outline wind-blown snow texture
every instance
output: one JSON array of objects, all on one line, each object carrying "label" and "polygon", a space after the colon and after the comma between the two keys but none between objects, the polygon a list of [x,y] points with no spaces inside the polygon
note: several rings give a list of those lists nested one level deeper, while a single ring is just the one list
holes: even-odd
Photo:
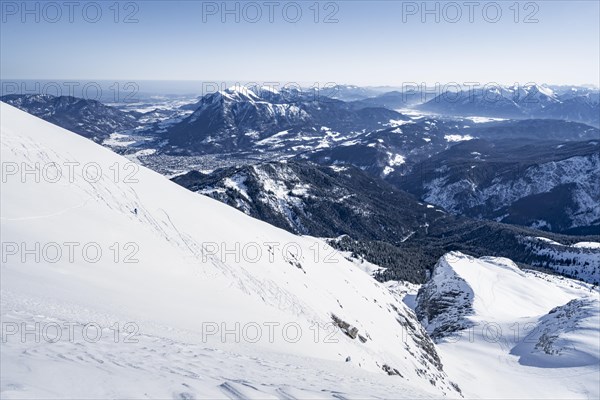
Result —
[{"label": "wind-blown snow texture", "polygon": [[[63,168],[61,179],[36,179],[19,174],[7,175],[1,191],[2,241],[29,248],[53,243],[64,249],[62,257],[53,264],[54,254],[40,257],[7,254],[1,265],[2,321],[17,327],[73,323],[76,328],[92,322],[103,327],[102,341],[63,338],[55,343],[2,331],[1,398],[61,397],[128,398],[157,397],[225,397],[242,398],[379,397],[387,398],[460,395],[443,370],[434,346],[412,311],[384,287],[318,239],[299,237],[249,217],[217,201],[195,194],[144,168],[130,170],[127,160],[77,135],[2,103],[1,146],[3,163],[12,163],[19,168],[51,165]],[[82,258],[81,248],[92,242],[103,251],[97,263]],[[127,321],[137,328],[136,343],[125,343]],[[77,242],[72,260],[62,243]],[[114,343],[112,327],[119,323],[121,339]],[[237,244],[242,251],[226,254],[214,250],[233,250]],[[84,166],[96,163],[86,179]],[[117,256],[113,249],[115,242],[122,251]],[[67,172],[67,165],[74,165],[72,174]]]}]

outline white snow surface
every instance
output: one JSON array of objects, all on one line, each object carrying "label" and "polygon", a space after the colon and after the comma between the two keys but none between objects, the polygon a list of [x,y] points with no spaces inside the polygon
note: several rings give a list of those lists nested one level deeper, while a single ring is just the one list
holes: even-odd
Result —
[{"label": "white snow surface", "polygon": [[500,118],[483,117],[479,116],[475,116],[471,117],[466,117],[464,118],[470,120],[473,122],[477,124],[482,123],[494,122],[501,121],[505,121],[508,119]]},{"label": "white snow surface", "polygon": [[588,248],[595,249],[600,248],[600,243],[596,242],[579,242],[574,244],[573,243],[572,247],[584,248]]},{"label": "white snow surface", "polygon": [[449,142],[459,142],[472,140],[475,138],[470,135],[449,134],[444,136],[444,139]]},{"label": "white snow surface", "polygon": [[[57,179],[37,179],[17,174],[4,177],[1,193],[2,242],[48,250],[39,260],[32,254],[3,252],[1,267],[1,317],[3,321],[0,398],[385,398],[458,397],[445,373],[436,366],[423,344],[431,343],[409,309],[388,290],[317,238],[299,237],[249,217],[212,199],[188,191],[156,173],[140,166],[131,177],[125,159],[88,140],[2,103],[0,104],[2,162],[20,167],[59,165],[64,173]],[[15,328],[73,324],[76,336],[67,339],[65,327],[61,339],[53,343],[38,335],[22,336],[4,331],[5,322]],[[344,334],[332,325],[332,314],[356,328],[365,341]],[[96,343],[76,335],[90,322],[101,327],[102,337]],[[389,376],[381,369],[387,365],[403,376]],[[125,342],[129,326],[137,343]],[[76,243],[71,257],[65,243]],[[72,173],[67,173],[66,163],[76,163]],[[118,323],[119,340],[112,340]],[[63,251],[56,262],[56,247]],[[83,168],[94,163],[95,169]]]}]

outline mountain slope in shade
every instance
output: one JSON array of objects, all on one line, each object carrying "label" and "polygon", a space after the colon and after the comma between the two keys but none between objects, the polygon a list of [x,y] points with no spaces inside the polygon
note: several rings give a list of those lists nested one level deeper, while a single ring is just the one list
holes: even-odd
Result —
[{"label": "mountain slope in shade", "polygon": [[440,259],[430,282],[422,286],[417,296],[416,309],[430,332],[437,333],[437,342],[449,374],[458,378],[467,398],[551,398],[556,399],[597,398],[599,394],[598,379],[599,372],[600,306],[598,289],[579,282],[538,272],[522,271],[509,259],[493,257],[473,258],[458,252],[450,252]]},{"label": "mountain slope in shade", "polygon": [[139,113],[126,112],[104,104],[98,101],[66,96],[38,95],[7,95],[0,97],[0,100],[47,121],[100,143],[107,139],[113,133],[120,133],[134,129],[138,126]]},{"label": "mountain slope in shade", "polygon": [[485,124],[478,124],[469,128],[469,132],[472,136],[483,139],[494,141],[505,139],[521,140],[554,141],[572,141],[595,140],[600,139],[600,131],[597,127],[593,127],[582,123],[562,120],[558,119],[527,119],[525,120],[493,121]]},{"label": "mountain slope in shade", "polygon": [[[63,243],[78,242],[72,257],[56,258],[56,253],[47,253],[39,259],[11,251],[2,262],[2,319],[17,324],[72,323],[79,326],[95,322],[111,335],[115,323],[134,323],[139,337],[138,343],[114,342],[112,338],[96,343],[79,339],[37,344],[10,334],[2,346],[2,397],[75,397],[82,394],[100,397],[272,397],[383,397],[460,396],[443,369],[434,346],[410,310],[381,285],[318,239],[299,237],[249,217],[221,203],[189,191],[144,168],[126,175],[127,160],[100,146],[2,103],[1,157],[4,163],[94,165],[102,171],[98,176],[75,167],[72,174],[40,180],[24,179],[17,174],[6,177],[1,193],[3,243],[61,247]],[[79,249],[92,245],[101,252],[81,254]],[[115,377],[115,386],[103,383]],[[97,393],[86,392],[92,386]]]},{"label": "mountain slope in shade", "polygon": [[174,177],[173,181],[193,191],[207,195],[238,209],[249,215],[294,233],[322,237],[337,237],[341,235],[349,235],[357,239],[382,240],[398,243],[417,231],[425,231],[427,223],[433,224],[435,220],[444,218],[444,214],[422,203],[418,203],[412,196],[391,186],[381,179],[377,179],[354,167],[328,167],[306,162],[290,160],[249,165],[238,168],[225,168],[206,175],[194,171]]},{"label": "mountain slope in shade", "polygon": [[600,325],[600,303],[594,297],[587,297],[572,300],[562,306],[555,307],[539,320],[535,328],[526,336],[524,340],[512,349],[511,353],[520,356],[519,363],[525,365],[532,366],[549,365],[562,368],[596,365],[600,364],[600,355],[598,349],[598,335],[588,333],[597,330]]},{"label": "mountain slope in shade", "polygon": [[581,242],[567,245],[542,237],[536,237],[526,236],[521,238],[521,243],[525,245],[532,254],[531,265],[535,267],[544,267],[554,271],[564,276],[575,278],[597,285],[600,283],[600,244],[597,242]]},{"label": "mountain slope in shade", "polygon": [[459,144],[415,166],[414,170],[407,176],[391,176],[390,180],[423,200],[442,207],[451,212],[472,217],[489,219],[557,232],[576,234],[597,234],[600,230],[600,153],[599,140],[590,140],[578,142],[540,142],[528,140],[474,140]]},{"label": "mountain slope in shade", "polygon": [[385,124],[386,128],[358,135],[350,139],[321,148],[317,148],[299,155],[298,158],[307,159],[324,165],[353,165],[376,176],[386,177],[393,175],[402,175],[410,171],[414,164],[444,150],[453,145],[455,140],[470,140],[474,137],[461,134],[465,126],[464,122],[423,119],[412,121],[392,120]]},{"label": "mountain slope in shade", "polygon": [[392,182],[411,172],[415,164],[424,163],[432,164],[432,160],[439,160],[438,154],[448,155],[444,151],[450,149],[457,144],[480,139],[488,141],[511,140],[516,144],[534,140],[538,142],[600,140],[600,130],[581,123],[556,120],[516,120],[488,121],[484,123],[477,123],[467,118],[458,118],[449,120],[420,117],[409,121],[393,120],[386,123],[384,128],[364,133],[345,140],[335,141],[325,146],[312,148],[297,156],[327,165],[336,164],[354,165],[372,174],[386,178]]}]

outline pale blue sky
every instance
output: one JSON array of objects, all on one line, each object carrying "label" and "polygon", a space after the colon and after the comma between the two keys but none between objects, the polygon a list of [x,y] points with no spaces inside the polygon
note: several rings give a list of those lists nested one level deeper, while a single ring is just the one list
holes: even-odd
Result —
[{"label": "pale blue sky", "polygon": [[[474,10],[474,23],[469,22],[468,8],[461,5],[462,17],[456,24],[446,21],[455,17],[455,10],[448,7],[437,24],[431,14],[423,24],[418,9],[416,16],[407,14],[422,2],[380,1],[354,1],[320,2],[319,23],[314,22],[314,1],[300,2],[303,16],[295,23],[285,21],[282,8],[288,6],[287,19],[294,19],[294,7],[285,1],[277,1],[273,23],[269,22],[268,8],[263,1],[257,1],[263,14],[256,24],[243,19],[255,18],[255,10],[250,7],[242,15],[243,1],[240,6],[240,22],[236,23],[232,14],[224,24],[219,11],[203,20],[203,9],[210,11],[213,5],[220,7],[222,2],[182,1],[154,1],[120,2],[119,23],[115,23],[114,1],[101,2],[102,15],[97,23],[86,22],[83,13],[84,0],[73,12],[74,23],[69,21],[68,8],[59,0],[63,15],[54,24],[55,10],[40,3],[38,23],[35,14],[23,14],[20,2],[2,2],[0,78],[9,79],[224,80],[298,82],[330,82],[366,85],[396,85],[406,82],[530,82],[568,84],[598,83],[600,66],[600,9],[598,0],[586,1],[543,1],[519,3],[519,23],[514,22],[514,1],[498,1],[503,14],[497,23],[486,22],[482,8],[487,5],[488,19],[495,18],[495,8],[483,0]],[[336,23],[323,23],[325,15],[335,11]],[[538,23],[524,23],[525,16],[533,12]],[[122,23],[126,16],[133,12],[137,23]],[[95,17],[92,7],[87,9],[89,21]],[[432,8],[436,5],[431,1],[426,7]],[[440,12],[446,2],[439,2]],[[34,2],[28,5],[34,10]]]}]

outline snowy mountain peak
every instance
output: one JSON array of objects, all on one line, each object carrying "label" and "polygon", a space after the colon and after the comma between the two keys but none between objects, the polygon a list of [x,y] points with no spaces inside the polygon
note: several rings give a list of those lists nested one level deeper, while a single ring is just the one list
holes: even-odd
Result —
[{"label": "snowy mountain peak", "polygon": [[223,91],[221,91],[221,94],[230,98],[238,101],[242,100],[251,101],[255,101],[260,98],[249,88],[243,85],[234,85]]}]

